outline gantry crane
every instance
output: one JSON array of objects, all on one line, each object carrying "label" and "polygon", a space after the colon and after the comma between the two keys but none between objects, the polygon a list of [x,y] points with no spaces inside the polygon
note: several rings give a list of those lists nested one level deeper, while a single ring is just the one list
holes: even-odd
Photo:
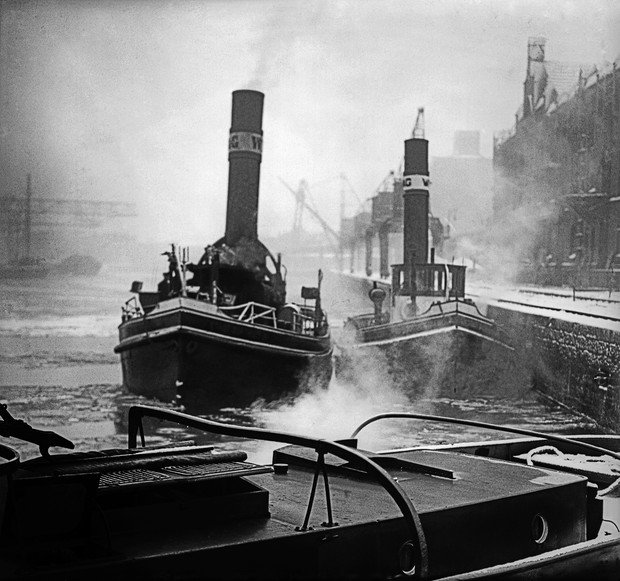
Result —
[{"label": "gantry crane", "polygon": [[32,231],[36,227],[90,228],[100,226],[102,221],[115,218],[133,217],[137,215],[134,204],[125,202],[76,199],[67,199],[40,197],[34,197],[32,193],[31,175],[27,174],[26,197],[14,196],[0,196],[0,227],[4,234],[4,242],[12,259],[30,256]]}]

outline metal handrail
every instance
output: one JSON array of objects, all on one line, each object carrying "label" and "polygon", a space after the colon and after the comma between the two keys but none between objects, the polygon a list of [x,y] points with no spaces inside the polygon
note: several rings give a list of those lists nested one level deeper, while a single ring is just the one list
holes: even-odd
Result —
[{"label": "metal handrail", "polygon": [[123,321],[125,321],[142,316],[144,313],[135,296],[133,296],[125,302],[121,309],[122,311],[122,317]]},{"label": "metal handrail", "polygon": [[[270,322],[272,327],[278,329],[277,309],[274,307],[268,307],[255,302],[249,302],[242,305],[238,305],[227,307],[220,306],[219,309],[237,320],[247,323],[254,324],[256,320],[265,317],[270,317]],[[301,312],[292,314],[294,318],[293,327],[301,329],[303,333],[308,334],[314,331],[317,323],[312,307],[296,305],[303,311],[312,311],[314,315],[308,315]],[[235,311],[241,311],[239,315],[235,315]],[[265,310],[261,311],[255,307],[259,307]],[[325,319],[323,314],[321,320]]]},{"label": "metal handrail", "polygon": [[[356,438],[360,431],[365,427],[374,422],[385,419],[413,419],[471,426],[492,430],[529,436],[581,446],[585,449],[607,455],[620,460],[620,453],[598,446],[584,442],[568,437],[542,433],[537,431],[494,424],[472,420],[409,412],[389,412],[378,414],[366,420],[355,429],[350,438]],[[620,477],[605,489],[598,492],[598,496],[603,496],[614,490],[620,486]]]},{"label": "metal handrail", "polygon": [[257,319],[263,317],[271,316],[274,327],[276,326],[276,309],[273,307],[268,307],[252,301],[241,305],[227,307],[221,306],[220,310],[226,313],[231,313],[231,317],[234,311],[241,311],[239,315],[236,318],[241,321],[245,322],[252,323]]},{"label": "metal handrail", "polygon": [[426,579],[428,575],[428,550],[425,536],[419,516],[411,500],[389,473],[375,462],[357,450],[332,441],[259,428],[229,425],[171,410],[136,404],[129,409],[128,418],[128,448],[136,448],[138,432],[143,446],[145,442],[142,418],[149,417],[172,422],[209,433],[294,445],[313,449],[319,454],[331,453],[349,462],[361,469],[385,489],[395,502],[403,515],[407,527],[418,548],[418,561],[415,571],[419,579]]}]

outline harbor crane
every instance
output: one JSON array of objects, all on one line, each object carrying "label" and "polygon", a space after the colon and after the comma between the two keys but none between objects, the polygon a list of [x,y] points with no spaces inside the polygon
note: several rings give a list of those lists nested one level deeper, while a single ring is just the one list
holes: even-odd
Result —
[{"label": "harbor crane", "polygon": [[0,227],[3,231],[2,243],[6,246],[6,252],[13,254],[12,258],[16,259],[21,255],[27,257],[31,255],[32,235],[35,228],[91,228],[99,226],[107,219],[133,217],[137,215],[134,203],[118,201],[106,201],[79,199],[67,199],[33,196],[31,175],[27,174],[26,196],[0,195]]},{"label": "harbor crane", "polygon": [[424,107],[419,107],[414,127],[413,128],[411,136],[413,138],[417,138],[424,139],[425,135],[425,126]]},{"label": "harbor crane", "polygon": [[301,228],[301,216],[304,209],[309,212],[312,216],[321,226],[326,234],[330,244],[335,251],[339,253],[340,236],[320,215],[306,200],[306,194],[308,190],[308,183],[302,179],[297,190],[294,189],[281,178],[279,178],[280,182],[295,196],[297,202],[294,223],[294,231],[299,232]]}]

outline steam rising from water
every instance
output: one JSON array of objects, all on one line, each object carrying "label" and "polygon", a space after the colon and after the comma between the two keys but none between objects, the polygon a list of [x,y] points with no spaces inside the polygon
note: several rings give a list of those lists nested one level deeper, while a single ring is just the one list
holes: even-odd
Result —
[{"label": "steam rising from water", "polygon": [[254,403],[252,413],[256,419],[267,428],[331,439],[347,438],[359,424],[372,415],[388,411],[402,410],[408,407],[408,399],[406,395],[393,387],[389,382],[378,381],[376,376],[368,375],[356,382],[347,382],[333,377],[328,390],[312,390],[300,396],[293,401],[268,405],[262,402]]},{"label": "steam rising from water", "polygon": [[[442,386],[442,375],[446,360],[450,360],[448,344],[446,349],[423,354],[432,362],[430,370],[426,368],[423,382],[413,373],[406,384],[397,383],[389,371],[390,366],[386,364],[383,354],[378,351],[364,352],[356,357],[352,369],[344,376],[333,376],[328,389],[312,388],[292,400],[269,403],[258,401],[252,406],[251,415],[263,428],[330,439],[348,438],[362,422],[377,414],[394,411],[410,411],[434,413],[434,401],[440,393],[446,391]],[[393,440],[402,442],[402,428],[387,428],[383,425],[381,439],[365,438],[363,443],[371,448],[378,448]]]}]

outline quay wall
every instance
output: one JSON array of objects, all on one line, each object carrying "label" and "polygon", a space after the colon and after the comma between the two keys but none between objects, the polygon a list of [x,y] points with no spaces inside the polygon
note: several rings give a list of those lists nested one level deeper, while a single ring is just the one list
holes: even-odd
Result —
[{"label": "quay wall", "polygon": [[511,336],[520,355],[521,364],[529,367],[533,388],[548,396],[593,419],[602,426],[615,432],[620,430],[620,330],[614,330],[596,325],[595,319],[588,324],[524,312],[517,309],[495,305],[488,305],[487,315],[506,329]]}]

